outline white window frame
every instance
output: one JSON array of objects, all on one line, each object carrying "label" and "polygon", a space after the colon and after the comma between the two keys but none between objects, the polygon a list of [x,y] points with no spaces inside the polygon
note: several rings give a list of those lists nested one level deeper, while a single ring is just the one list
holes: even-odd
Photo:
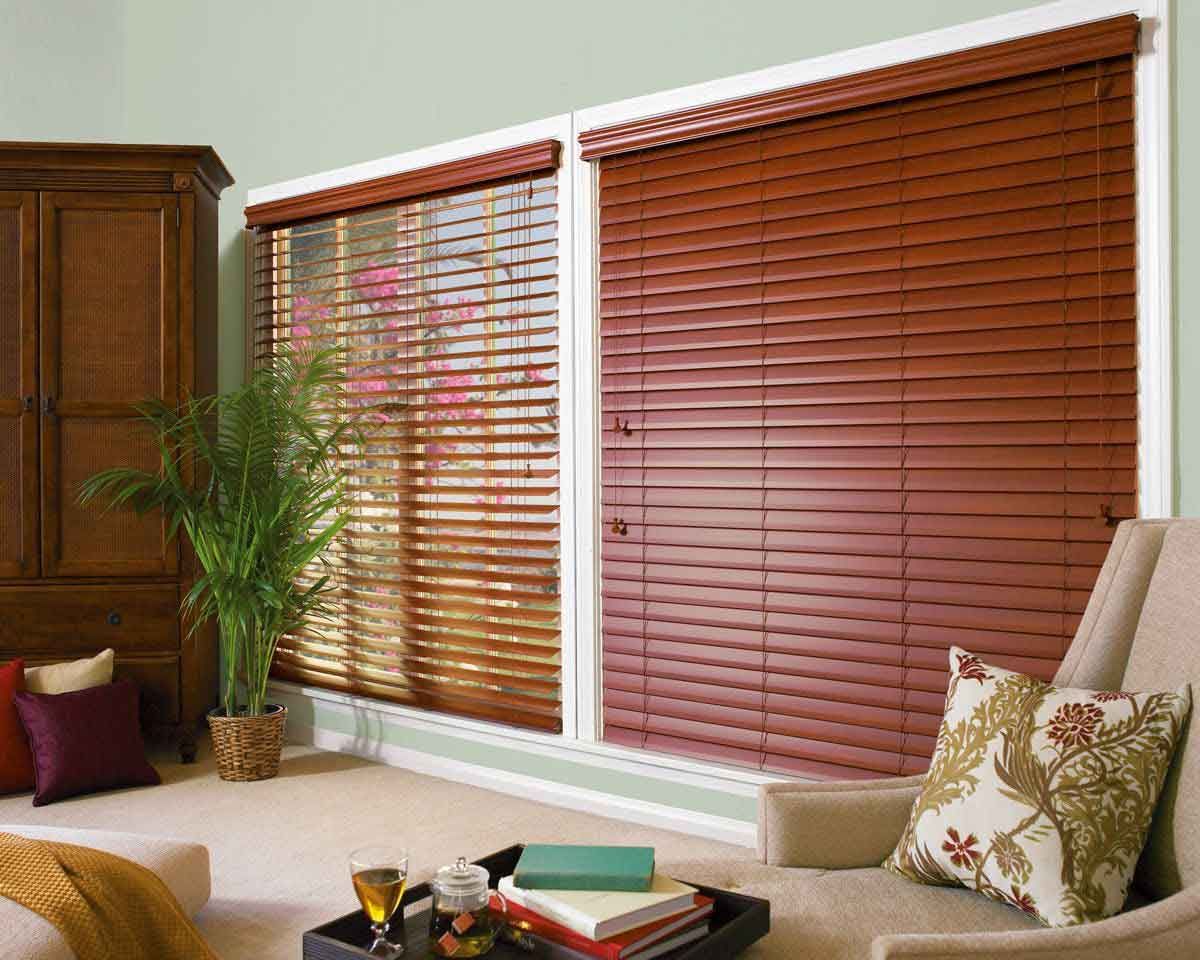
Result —
[{"label": "white window frame", "polygon": [[575,460],[581,481],[576,507],[593,522],[577,524],[576,583],[595,587],[576,596],[577,648],[577,736],[584,740],[598,739],[602,732],[601,649],[598,551],[600,543],[597,394],[597,231],[594,213],[597,208],[595,163],[581,158],[579,135],[597,128],[935,56],[1130,13],[1144,20],[1135,81],[1139,426],[1138,449],[1139,512],[1142,517],[1166,517],[1173,512],[1173,386],[1170,137],[1168,0],[1064,0],[1046,5],[939,30],[723,79],[580,110],[574,114],[573,161],[576,241],[575,314],[579,323],[591,322],[576,338],[576,449]]},{"label": "white window frame", "polygon": [[[573,315],[573,177],[559,171],[557,186],[557,267],[560,436],[559,464],[560,482],[560,611],[562,638],[562,716],[564,732],[575,730],[577,720],[574,677],[577,671],[576,645],[569,641],[576,633],[574,597],[576,590],[574,543],[577,517],[574,446],[565,440],[573,434],[572,414],[577,407],[572,372],[577,327]],[[249,190],[246,204],[255,205],[406,172],[544,140],[559,140],[565,153],[572,139],[573,127],[570,113],[488,132],[387,157]],[[310,695],[316,688],[302,687]],[[426,716],[422,711],[412,711],[415,715]]]},{"label": "white window frame", "polygon": [[1060,0],[1043,6],[758,71],[585,109],[248,191],[248,204],[259,204],[546,139],[561,141],[565,156],[558,180],[558,243],[562,689],[563,733],[548,734],[372,701],[304,685],[275,683],[278,688],[344,706],[367,706],[414,729],[465,733],[484,742],[515,744],[545,757],[575,759],[618,772],[661,776],[745,795],[778,777],[740,768],[602,743],[599,571],[600,515],[597,284],[596,165],[580,157],[579,134],[599,127],[903,63],[1133,12],[1144,21],[1135,81],[1139,409],[1138,467],[1140,515],[1148,517],[1170,516],[1174,506],[1173,465],[1174,443],[1170,129],[1169,0]]}]

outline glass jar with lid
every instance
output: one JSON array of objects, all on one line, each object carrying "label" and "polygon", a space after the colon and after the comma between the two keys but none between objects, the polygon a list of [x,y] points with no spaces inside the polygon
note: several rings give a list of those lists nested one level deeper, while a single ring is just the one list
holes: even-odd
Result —
[{"label": "glass jar with lid", "polygon": [[[504,925],[505,901],[501,895],[488,889],[489,875],[487,870],[460,857],[454,864],[440,868],[430,884],[433,898],[430,937],[432,949],[437,956],[461,958],[480,956],[490,951]],[[493,909],[490,901],[494,897],[500,909]]]}]

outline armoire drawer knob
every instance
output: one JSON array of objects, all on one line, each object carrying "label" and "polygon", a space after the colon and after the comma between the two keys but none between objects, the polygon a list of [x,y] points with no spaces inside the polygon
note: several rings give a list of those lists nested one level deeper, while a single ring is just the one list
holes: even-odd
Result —
[{"label": "armoire drawer knob", "polygon": [[122,620],[121,614],[117,611],[110,611],[107,615],[106,619],[108,624],[112,626],[118,626],[121,624]]}]

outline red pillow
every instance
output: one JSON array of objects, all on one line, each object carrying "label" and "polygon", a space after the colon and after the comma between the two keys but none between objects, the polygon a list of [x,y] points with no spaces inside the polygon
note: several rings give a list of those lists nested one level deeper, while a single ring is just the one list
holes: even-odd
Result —
[{"label": "red pillow", "polygon": [[55,695],[26,692],[15,694],[14,699],[28,737],[34,760],[36,787],[32,805],[38,806],[77,795],[120,787],[159,784],[160,777],[146,759],[139,725],[138,690],[131,680],[118,680],[111,684]]},{"label": "red pillow", "polygon": [[34,787],[34,768],[29,744],[14,701],[14,695],[25,690],[23,659],[18,659],[0,667],[0,794],[27,791]]}]

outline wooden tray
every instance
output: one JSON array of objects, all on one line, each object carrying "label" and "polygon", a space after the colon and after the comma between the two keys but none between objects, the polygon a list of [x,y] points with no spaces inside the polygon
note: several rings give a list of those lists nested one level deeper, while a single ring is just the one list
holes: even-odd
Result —
[{"label": "wooden tray", "polygon": [[[696,884],[692,884],[715,902],[708,936],[660,956],[662,960],[728,960],[769,932],[769,901]],[[368,922],[361,911],[355,911],[303,934],[303,960],[359,960],[372,956],[366,951],[372,939]],[[393,921],[390,938],[404,945],[407,960],[423,960],[432,953],[428,937],[431,894],[429,883],[416,885],[405,892],[400,911],[404,916],[403,932],[398,922]],[[588,955],[528,935],[522,945],[499,941],[487,957],[496,960],[574,960]],[[513,873],[524,846],[519,843],[475,861],[489,871],[489,885],[494,888],[500,878]]]}]

